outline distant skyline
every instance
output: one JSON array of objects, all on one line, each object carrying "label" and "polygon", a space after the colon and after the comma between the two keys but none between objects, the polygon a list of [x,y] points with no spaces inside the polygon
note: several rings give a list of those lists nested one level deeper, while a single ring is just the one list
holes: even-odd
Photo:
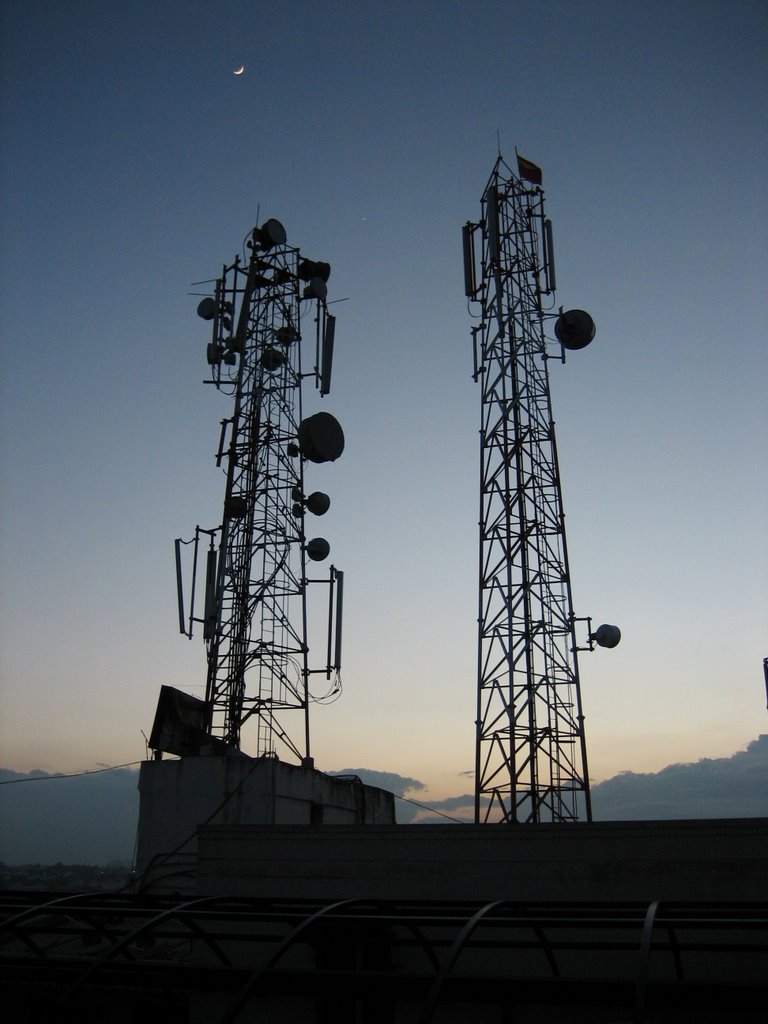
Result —
[{"label": "distant skyline", "polygon": [[313,712],[313,754],[322,771],[354,764],[423,781],[425,803],[461,794],[473,767],[476,667],[479,388],[472,382],[471,325],[463,293],[460,225],[480,216],[480,196],[499,147],[509,162],[516,148],[540,167],[555,238],[559,305],[588,309],[598,323],[595,343],[550,370],[576,613],[621,626],[622,645],[580,659],[592,781],[740,751],[767,727],[762,660],[768,653],[768,412],[765,400],[768,342],[763,306],[768,267],[767,6],[760,2],[478,2],[254,2],[8,2],[0,13],[0,166],[2,362],[0,369],[0,765],[13,770],[72,771],[142,759],[162,683],[201,696],[205,673],[203,642],[178,635],[172,541],[220,521],[224,481],[213,459],[228,401],[204,384],[207,326],[195,316],[197,282],[215,278],[257,220],[277,216],[305,255],[330,262],[329,299],[339,301],[332,393],[312,406],[334,412],[344,427],[347,448],[336,464],[312,469],[311,484],[329,492],[333,505],[323,524],[334,564],[345,571],[344,693]]}]

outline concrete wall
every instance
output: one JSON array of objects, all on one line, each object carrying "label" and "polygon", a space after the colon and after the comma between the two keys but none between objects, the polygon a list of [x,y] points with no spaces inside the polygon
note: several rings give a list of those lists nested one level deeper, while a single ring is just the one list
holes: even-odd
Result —
[{"label": "concrete wall", "polygon": [[359,828],[343,826],[310,828],[208,825],[199,829],[198,886],[199,894],[287,897],[471,900],[768,900],[768,819],[731,819],[710,821],[676,821],[507,826],[418,825]]},{"label": "concrete wall", "polygon": [[277,824],[300,826],[318,823],[354,826],[375,823],[395,823],[394,798],[392,794],[351,780],[327,776],[311,768],[285,764],[273,758],[252,759],[246,757],[201,756],[169,760],[147,761],[142,764],[139,781],[140,803],[136,872],[142,876],[151,864],[164,860],[166,874],[171,863],[190,856],[193,870],[197,849],[197,828],[210,821],[227,826],[261,825],[270,826]]}]

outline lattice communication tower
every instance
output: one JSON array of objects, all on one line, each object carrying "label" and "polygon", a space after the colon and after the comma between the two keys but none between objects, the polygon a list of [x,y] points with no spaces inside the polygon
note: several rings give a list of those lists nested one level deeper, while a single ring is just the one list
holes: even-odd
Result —
[{"label": "lattice communication tower", "polygon": [[[304,763],[311,762],[309,712],[313,699],[309,681],[315,671],[333,680],[328,693],[339,691],[343,573],[332,565],[327,580],[309,580],[307,567],[328,557],[330,547],[323,537],[306,538],[307,521],[326,512],[331,502],[324,492],[305,493],[305,465],[336,460],[344,449],[344,436],[338,421],[326,411],[302,418],[302,388],[308,378],[323,396],[329,394],[335,325],[326,303],[329,264],[303,259],[298,249],[287,245],[285,228],[273,218],[251,232],[247,241],[248,256],[224,267],[213,294],[200,301],[198,314],[213,325],[206,356],[216,388],[234,397],[233,415],[222,421],[216,463],[226,471],[223,522],[211,531],[198,526],[191,541],[176,540],[180,631],[191,638],[194,623],[201,623],[208,656],[205,703],[197,701],[201,730],[186,730],[184,743],[166,738],[164,748],[176,753],[195,752],[209,737],[215,748],[240,747],[242,727],[250,720],[256,721],[257,756],[289,753]],[[307,590],[311,583],[325,583],[329,588],[326,665],[312,669],[309,659]],[[192,560],[191,598],[186,612],[182,563]],[[195,698],[185,698],[176,719],[194,717]],[[204,609],[201,617],[195,612],[195,593],[204,574]],[[302,324],[309,314],[311,326],[305,337]]]},{"label": "lattice communication tower", "polygon": [[481,384],[481,449],[475,822],[563,822],[592,817],[578,663],[577,622],[588,622],[588,645],[615,646],[621,636],[617,627],[604,625],[592,633],[590,619],[578,620],[574,616],[548,367],[554,345],[545,338],[545,322],[555,320],[556,354],[564,363],[566,350],[586,347],[595,335],[594,322],[583,310],[553,312],[555,280],[551,224],[545,217],[540,168],[518,156],[517,175],[499,155],[483,194],[481,221],[467,223],[463,230],[465,293],[479,316],[473,329],[474,379]]}]

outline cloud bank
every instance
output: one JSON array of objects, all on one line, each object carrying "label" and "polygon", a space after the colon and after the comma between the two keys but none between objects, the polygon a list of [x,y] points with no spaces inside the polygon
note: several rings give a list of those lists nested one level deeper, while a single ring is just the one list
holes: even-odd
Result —
[{"label": "cloud bank", "polygon": [[[59,863],[106,865],[117,862],[128,864],[132,860],[138,817],[138,771],[120,768],[98,774],[69,777],[38,771],[22,774],[0,768],[0,861],[10,865]],[[656,773],[624,773],[592,786],[593,813],[596,820],[628,820],[751,817],[768,817],[768,735],[763,735],[729,758],[704,759],[692,764],[673,764]],[[426,787],[422,781],[396,773],[364,768],[349,768],[327,773],[331,775],[357,775],[365,783],[395,792],[398,823],[445,823],[447,819],[472,822],[474,798],[470,791],[435,802],[422,794]],[[468,780],[461,778],[462,789]]]},{"label": "cloud bank", "polygon": [[656,773],[640,774],[625,772],[592,787],[593,817],[598,820],[632,820],[692,818],[768,817],[768,735],[762,735],[744,750],[726,758],[701,760],[688,764],[673,764]]}]

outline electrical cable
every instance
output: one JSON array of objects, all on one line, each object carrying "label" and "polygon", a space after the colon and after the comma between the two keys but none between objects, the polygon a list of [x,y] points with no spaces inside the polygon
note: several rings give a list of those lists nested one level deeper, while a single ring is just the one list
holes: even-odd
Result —
[{"label": "electrical cable", "polygon": [[427,805],[418,802],[395,793],[394,796],[398,799],[412,804],[422,809],[430,811],[458,824],[470,824],[467,821],[455,818]]},{"label": "electrical cable", "polygon": [[0,781],[0,785],[4,785],[29,782],[47,781],[53,779],[57,779],[78,777],[95,774],[140,765],[144,761],[137,761],[129,763],[97,769],[65,774],[46,775],[7,780]]},{"label": "electrical cable", "polygon": [[321,704],[327,706],[336,702],[342,694],[343,690],[340,671],[336,669],[331,686],[322,696],[315,696],[310,693],[308,695],[311,702],[315,704]]},{"label": "electrical cable", "polygon": [[133,878],[132,882],[135,886],[143,879],[150,867],[159,865],[164,863],[170,858],[181,851],[184,847],[196,837],[198,828],[211,822],[245,784],[259,765],[264,760],[266,755],[261,755],[260,757],[253,759],[253,764],[250,770],[241,780],[231,793],[226,794],[224,799],[205,820],[195,827],[191,834],[172,850],[154,856],[150,861],[142,874]]}]

